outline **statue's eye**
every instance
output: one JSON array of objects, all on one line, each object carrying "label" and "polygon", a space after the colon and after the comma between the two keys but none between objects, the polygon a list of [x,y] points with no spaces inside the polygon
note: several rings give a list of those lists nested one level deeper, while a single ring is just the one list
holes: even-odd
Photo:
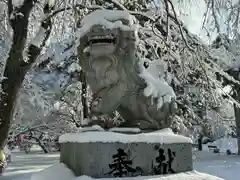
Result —
[{"label": "statue's eye", "polygon": [[145,61],[143,64],[143,66],[147,69],[149,67],[149,63]]},{"label": "statue's eye", "polygon": [[125,19],[120,19],[116,20],[107,20],[113,23],[117,21],[121,21],[123,25],[129,26],[128,25],[130,24],[129,20]]}]

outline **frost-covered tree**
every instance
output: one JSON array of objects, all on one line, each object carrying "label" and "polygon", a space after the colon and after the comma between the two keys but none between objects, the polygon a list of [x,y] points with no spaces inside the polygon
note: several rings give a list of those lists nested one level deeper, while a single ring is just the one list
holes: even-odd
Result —
[{"label": "frost-covered tree", "polygon": [[82,101],[81,96],[82,98],[82,86],[81,82],[75,82],[70,85],[63,91],[59,101],[55,102],[53,111],[52,113],[58,114],[61,116],[66,116],[69,120],[70,121],[75,124],[76,127],[80,127],[83,123]]},{"label": "frost-covered tree", "polygon": [[[235,0],[231,1],[217,0],[205,0],[207,8],[204,17],[203,27],[207,32],[210,37],[213,33],[217,34],[216,40],[211,44],[211,48],[213,48],[213,54],[219,59],[218,63],[223,69],[226,72],[235,79],[235,82],[229,80],[217,73],[218,78],[222,81],[223,85],[230,87],[231,94],[230,92],[231,97],[239,102],[240,100],[239,92],[240,88],[239,83],[239,73],[240,75],[239,66],[239,54],[240,50],[239,45],[239,37],[240,9],[240,1]],[[235,115],[236,129],[238,137],[240,136],[240,113],[239,106],[234,102]],[[240,142],[239,137],[238,139],[239,151],[240,155]]]},{"label": "frost-covered tree", "polygon": [[205,10],[204,17],[203,26],[209,35],[210,37],[214,32],[218,34],[219,34],[223,33],[229,37],[231,37],[238,36],[239,32],[239,25],[240,19],[239,21],[240,9],[240,2],[237,0],[231,0],[233,1],[227,0],[205,0],[206,8],[206,12]]},{"label": "frost-covered tree", "polygon": [[[49,75],[55,70],[68,72],[65,67],[68,61],[61,61],[64,52],[69,52],[63,50],[59,53],[54,53],[55,61],[47,50],[50,46],[44,46],[47,38],[38,38],[49,34],[52,26],[53,30],[51,34],[60,43],[66,34],[58,32],[68,32],[66,36],[73,35],[73,40],[80,21],[85,15],[97,9],[116,9],[125,11],[135,16],[139,24],[139,36],[138,53],[139,57],[147,61],[157,60],[164,66],[164,70],[161,72],[166,81],[172,86],[177,96],[177,101],[179,108],[175,122],[175,125],[181,124],[182,129],[190,128],[192,123],[198,123],[202,124],[206,123],[201,113],[197,113],[197,111],[206,111],[206,109],[217,109],[221,104],[223,97],[220,92],[223,88],[222,82],[216,79],[217,73],[232,82],[237,82],[220,68],[216,59],[208,47],[201,43],[200,39],[189,32],[177,16],[174,4],[171,0],[158,1],[144,0],[139,0],[135,1],[129,0],[123,0],[117,1],[113,0],[77,1],[60,1],[54,6],[48,6],[49,2],[43,6],[32,0],[26,0],[21,4],[12,4],[12,0],[8,2],[8,19],[13,30],[13,41],[4,71],[4,78],[2,84],[4,95],[0,103],[2,122],[0,126],[0,146],[3,146],[3,142],[6,138],[13,110],[13,105],[16,99],[16,95],[27,71],[36,60],[43,46],[44,52],[48,57],[36,66],[46,69]],[[42,24],[36,39],[34,35],[36,31],[35,27],[36,21],[30,13],[36,5],[38,10],[43,11],[46,16],[42,19],[38,18],[38,23]],[[195,94],[190,91],[191,87],[197,87],[199,93]],[[84,81],[84,75],[80,77],[76,76],[78,80]],[[29,35],[31,40],[26,41],[28,32],[32,32]],[[58,14],[65,18],[54,18]],[[37,40],[41,40],[42,44],[36,44]],[[74,47],[75,43],[70,43],[70,47]],[[18,37],[19,33],[25,33],[20,37]],[[230,100],[231,98],[228,93],[226,95]],[[69,106],[67,111],[74,107]],[[72,51],[70,56],[75,56]],[[50,22],[53,17],[54,23]],[[13,50],[17,47],[18,51]],[[74,112],[74,117],[75,119],[76,112]],[[55,114],[52,119],[56,118]],[[76,62],[73,66],[79,63]],[[59,48],[52,48],[55,50]],[[16,81],[18,83],[12,84]],[[74,75],[74,73],[68,73]],[[86,90],[86,84],[84,88]]]},{"label": "frost-covered tree", "polygon": [[[31,102],[39,97],[29,96],[32,93],[27,91],[30,89],[34,91],[32,87],[36,85],[37,88],[40,82],[34,82],[38,78],[35,78],[32,82],[28,82],[28,78],[32,79],[34,72],[27,72],[35,63],[41,53],[47,47],[44,45],[49,44],[49,41],[54,40],[60,41],[65,38],[64,34],[71,34],[71,28],[73,28],[75,20],[73,11],[65,13],[65,10],[74,9],[68,1],[52,0],[47,1],[24,0],[22,1],[18,0],[12,1],[1,1],[1,38],[3,38],[3,43],[6,47],[0,49],[5,51],[1,55],[2,67],[1,65],[2,84],[2,97],[0,102],[1,106],[1,112],[0,131],[1,135],[0,142],[0,148],[4,143],[4,139],[6,139],[7,133],[10,126],[17,95],[18,94],[24,93],[31,98]],[[25,89],[20,92],[19,91],[25,76],[26,78],[23,84]],[[41,87],[38,91],[44,91],[45,87]],[[66,18],[57,18],[61,16]],[[37,94],[35,91],[32,95]],[[20,99],[24,99],[20,97]]]},{"label": "frost-covered tree", "polygon": [[6,18],[11,28],[9,31],[12,30],[11,39],[11,44],[10,49],[8,53],[6,61],[2,75],[1,88],[2,88],[0,98],[0,148],[3,148],[5,140],[7,139],[8,132],[11,122],[13,114],[16,98],[22,83],[27,72],[35,61],[40,53],[46,42],[51,32],[52,26],[52,21],[49,15],[54,9],[55,5],[55,1],[46,1],[42,6],[41,10],[44,15],[40,21],[40,26],[35,35],[29,43],[27,43],[29,24],[30,19],[32,10],[36,6],[37,2],[33,0],[15,1],[10,0],[6,2],[7,14]]}]

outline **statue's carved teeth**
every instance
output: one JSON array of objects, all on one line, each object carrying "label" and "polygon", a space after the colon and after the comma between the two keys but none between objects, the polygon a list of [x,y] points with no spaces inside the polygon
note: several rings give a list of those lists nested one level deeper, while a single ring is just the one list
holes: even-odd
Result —
[{"label": "statue's carved teeth", "polygon": [[116,40],[116,38],[111,34],[107,35],[103,35],[89,36],[88,39],[88,45],[97,44],[107,43],[111,44],[115,44]]},{"label": "statue's carved teeth", "polygon": [[97,39],[97,40],[104,39],[114,39],[113,35],[110,34],[110,35],[94,36],[92,36],[88,38],[88,41],[94,40]]}]

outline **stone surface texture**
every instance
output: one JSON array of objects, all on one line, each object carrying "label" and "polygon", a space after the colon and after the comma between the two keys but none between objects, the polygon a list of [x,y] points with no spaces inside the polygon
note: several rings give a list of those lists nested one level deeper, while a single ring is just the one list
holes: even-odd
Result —
[{"label": "stone surface texture", "polygon": [[134,143],[112,142],[107,143],[99,142],[66,142],[61,144],[61,150],[60,161],[67,165],[74,173],[77,176],[86,175],[95,178],[103,178],[114,177],[114,172],[108,173],[112,170],[109,165],[113,163],[114,159],[112,156],[118,152],[118,149],[122,149],[126,154],[125,160],[132,160],[132,164],[128,165],[133,168],[136,172],[128,172],[122,177],[129,177],[141,175],[144,176],[153,175],[157,175],[154,169],[158,164],[155,159],[159,156],[159,149],[164,149],[165,161],[167,164],[169,158],[168,151],[171,150],[171,152],[176,154],[172,162],[172,168],[173,172],[168,171],[167,174],[172,174],[176,173],[189,171],[193,170],[192,155],[192,144],[188,142],[186,143],[173,143],[169,144],[139,142]]},{"label": "stone surface texture", "polygon": [[[148,68],[148,65],[143,66],[142,60],[137,56],[137,41],[138,37],[137,28],[137,24],[133,24],[128,18],[132,16],[125,11],[98,10],[93,12],[86,16],[84,18],[81,22],[81,27],[78,32],[87,32],[82,34],[79,39],[78,56],[80,60],[79,62],[86,75],[86,79],[93,93],[93,100],[91,104],[91,111],[92,115],[110,114],[116,110],[120,113],[121,117],[124,117],[125,122],[121,124],[121,127],[138,127],[141,129],[149,129],[156,130],[170,127],[172,120],[171,116],[175,114],[176,108],[176,104],[174,99],[167,101],[166,99],[162,99],[163,103],[162,107],[158,107],[158,98],[144,95],[144,90],[147,86],[145,80],[139,76],[142,68]],[[98,24],[99,20],[95,23],[93,16],[99,19],[102,14],[102,20],[105,24]],[[113,24],[117,22],[123,22],[125,29]],[[89,125],[97,124],[101,125],[102,121],[94,121]],[[164,97],[159,97],[162,98],[167,97],[168,93],[164,93]],[[91,16],[91,22],[86,23]]]}]

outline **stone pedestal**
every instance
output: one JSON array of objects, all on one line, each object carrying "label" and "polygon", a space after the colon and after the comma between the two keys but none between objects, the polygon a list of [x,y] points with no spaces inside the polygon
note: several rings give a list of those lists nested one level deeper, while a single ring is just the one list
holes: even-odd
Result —
[{"label": "stone pedestal", "polygon": [[175,135],[168,130],[166,131],[162,131],[150,133],[132,134],[127,134],[112,132],[85,132],[73,134],[66,134],[60,137],[61,148],[60,161],[67,165],[72,170],[76,176],[86,175],[95,178],[118,177],[126,177],[155,175],[166,174],[173,174],[181,172],[191,171],[193,169],[192,160],[192,145],[190,139],[182,136]]}]

